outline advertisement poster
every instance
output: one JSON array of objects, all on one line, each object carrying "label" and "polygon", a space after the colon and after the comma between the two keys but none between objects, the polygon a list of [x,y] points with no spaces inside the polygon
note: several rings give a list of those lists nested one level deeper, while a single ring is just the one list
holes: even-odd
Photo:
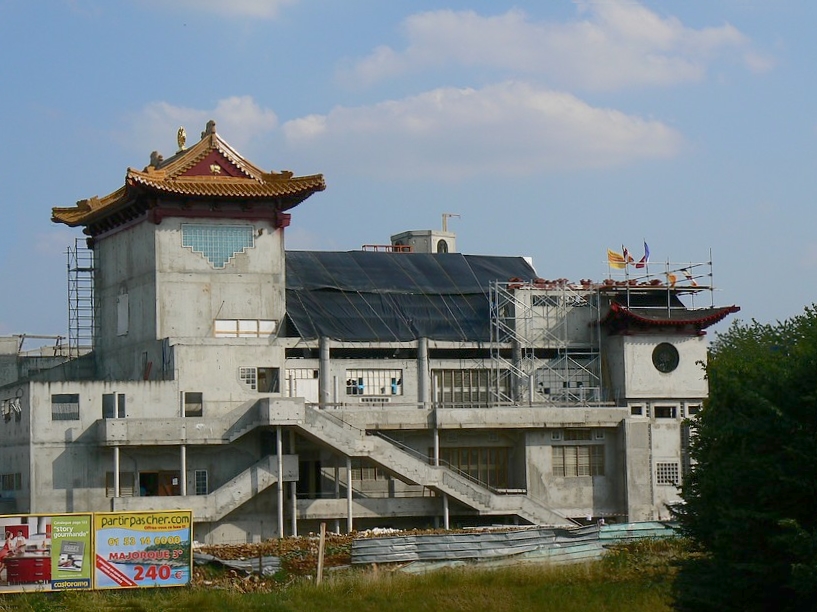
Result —
[{"label": "advertisement poster", "polygon": [[51,517],[51,587],[55,590],[92,588],[92,560],[91,515],[61,515]]},{"label": "advertisement poster", "polygon": [[191,538],[192,534],[192,511],[151,511],[147,512],[125,512],[95,513],[93,518],[95,537],[95,585],[97,589],[131,588],[163,586],[180,586],[189,584],[192,570]]},{"label": "advertisement poster", "polygon": [[2,547],[0,551],[0,592],[13,592],[88,589],[92,588],[92,525],[91,514],[60,515],[10,515],[0,516],[0,533],[2,537]]}]

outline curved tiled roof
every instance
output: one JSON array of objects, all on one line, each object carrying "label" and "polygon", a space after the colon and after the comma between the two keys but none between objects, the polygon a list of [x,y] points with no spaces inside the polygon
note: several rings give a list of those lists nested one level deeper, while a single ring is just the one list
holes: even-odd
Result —
[{"label": "curved tiled roof", "polygon": [[655,326],[672,327],[691,326],[700,331],[722,320],[727,316],[739,311],[740,307],[734,305],[732,306],[697,309],[677,308],[638,308],[628,307],[613,301],[610,305],[610,309],[601,324],[612,324],[617,327],[630,322],[645,326]]},{"label": "curved tiled roof", "polygon": [[324,177],[319,174],[295,177],[291,171],[265,172],[242,157],[216,133],[213,122],[203,134],[200,141],[188,149],[183,149],[167,160],[154,153],[151,157],[151,164],[141,171],[130,168],[126,172],[125,185],[108,195],[79,201],[74,207],[52,208],[52,221],[72,226],[86,226],[86,233],[94,233],[102,226],[111,226],[139,217],[148,209],[161,205],[162,196],[171,199],[183,198],[194,202],[199,199],[262,203],[274,211],[285,211],[297,205],[314,193],[325,189]]}]

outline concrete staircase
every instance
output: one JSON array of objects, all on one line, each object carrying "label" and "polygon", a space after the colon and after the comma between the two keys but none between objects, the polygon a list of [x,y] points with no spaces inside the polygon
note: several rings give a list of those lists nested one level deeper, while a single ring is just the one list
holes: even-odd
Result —
[{"label": "concrete staircase", "polygon": [[534,524],[549,525],[569,525],[573,522],[526,495],[499,495],[478,483],[445,467],[429,465],[427,459],[418,454],[403,449],[377,435],[368,435],[363,431],[353,427],[328,411],[318,409],[295,398],[283,401],[271,400],[268,404],[260,406],[261,418],[268,425],[296,426],[304,435],[329,446],[346,456],[367,458],[408,481],[428,487],[445,494],[485,515],[499,515],[514,514]]}]

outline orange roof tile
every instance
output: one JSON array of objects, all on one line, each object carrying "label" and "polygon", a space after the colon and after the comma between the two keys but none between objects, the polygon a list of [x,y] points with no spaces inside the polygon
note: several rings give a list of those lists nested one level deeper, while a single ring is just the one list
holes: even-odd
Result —
[{"label": "orange roof tile", "polygon": [[199,142],[188,149],[181,150],[166,161],[157,154],[151,155],[151,164],[141,171],[130,168],[126,172],[125,186],[102,198],[95,197],[77,202],[76,207],[52,208],[52,221],[74,227],[95,225],[117,214],[123,219],[141,215],[150,205],[139,201],[141,195],[238,200],[274,200],[272,208],[281,211],[290,209],[314,193],[325,189],[324,177],[319,174],[297,177],[291,172],[265,172],[246,160],[215,133],[215,123],[211,121]]}]

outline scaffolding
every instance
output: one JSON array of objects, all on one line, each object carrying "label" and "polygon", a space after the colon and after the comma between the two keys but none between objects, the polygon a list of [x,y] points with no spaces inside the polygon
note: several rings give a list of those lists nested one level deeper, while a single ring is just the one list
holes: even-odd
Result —
[{"label": "scaffolding", "polygon": [[600,296],[596,287],[570,284],[564,281],[545,282],[538,279],[532,282],[493,282],[490,288],[492,374],[495,399],[501,403],[568,406],[599,404],[602,400],[600,342]]},{"label": "scaffolding", "polygon": [[80,238],[76,238],[73,247],[69,246],[67,252],[68,286],[69,338],[69,357],[75,358],[92,350],[94,342],[96,318],[94,288],[94,263],[93,250],[89,249]]}]

